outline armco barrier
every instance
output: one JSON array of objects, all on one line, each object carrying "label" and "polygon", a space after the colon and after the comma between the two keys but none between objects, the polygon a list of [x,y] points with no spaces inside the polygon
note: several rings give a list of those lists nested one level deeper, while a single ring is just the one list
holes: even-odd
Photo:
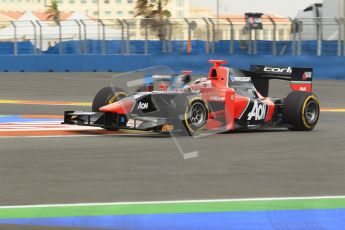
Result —
[{"label": "armco barrier", "polygon": [[313,67],[315,71],[315,77],[319,79],[345,79],[345,57],[325,56],[318,57],[316,56],[283,56],[261,55],[221,55],[193,54],[189,55],[183,54],[158,54],[154,55],[36,55],[14,56],[10,55],[4,56],[0,56],[0,72],[90,72],[94,71],[101,72],[123,72],[159,65],[166,65],[172,67],[175,71],[188,70],[192,70],[196,73],[207,73],[211,64],[207,64],[209,59],[224,59],[228,61],[230,66],[237,68],[248,69],[251,64],[267,64],[283,66],[290,66]]}]

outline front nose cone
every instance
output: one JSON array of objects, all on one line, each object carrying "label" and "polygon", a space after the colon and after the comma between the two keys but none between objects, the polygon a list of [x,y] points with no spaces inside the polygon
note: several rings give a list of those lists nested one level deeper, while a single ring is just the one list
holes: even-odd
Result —
[{"label": "front nose cone", "polygon": [[123,99],[121,100],[108,105],[104,106],[99,109],[100,112],[108,112],[120,114],[127,114],[131,112],[133,108],[135,102],[131,99]]}]

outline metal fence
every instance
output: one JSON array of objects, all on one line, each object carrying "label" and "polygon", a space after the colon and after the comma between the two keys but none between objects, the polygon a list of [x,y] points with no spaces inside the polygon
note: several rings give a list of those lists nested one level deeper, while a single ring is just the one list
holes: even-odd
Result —
[{"label": "metal fence", "polygon": [[193,54],[204,53],[243,54],[301,55],[322,55],[345,56],[345,18],[300,18],[296,19],[286,18],[274,18],[266,14],[262,19],[263,30],[246,30],[244,18],[224,18],[220,19],[208,18],[194,18],[168,19],[161,21],[133,19],[81,20],[70,20],[57,23],[52,21],[0,21],[0,55],[51,54],[144,54],[167,53],[189,53]]}]

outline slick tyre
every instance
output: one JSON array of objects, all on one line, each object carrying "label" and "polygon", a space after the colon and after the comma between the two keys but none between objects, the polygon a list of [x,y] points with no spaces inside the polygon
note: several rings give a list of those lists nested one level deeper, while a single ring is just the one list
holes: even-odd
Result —
[{"label": "slick tyre", "polygon": [[315,128],[319,118],[320,110],[320,105],[317,97],[313,94],[309,92],[293,91],[286,97],[283,113],[283,120],[290,130],[299,131],[309,131]]},{"label": "slick tyre", "polygon": [[203,130],[205,129],[207,123],[208,117],[208,109],[205,102],[201,99],[198,98],[189,100],[184,113],[184,118],[183,123],[187,130],[189,135],[195,135],[199,133]]},{"label": "slick tyre", "polygon": [[92,105],[92,111],[95,112],[99,112],[99,108],[103,107],[104,106],[115,102],[129,95],[120,88],[105,87],[98,92],[94,98]]},{"label": "slick tyre", "polygon": [[[123,90],[120,88],[105,87],[98,92],[94,98],[92,105],[92,111],[95,112],[99,112],[99,108],[103,107],[104,106],[115,102],[127,96],[127,93]],[[104,129],[109,130],[117,130],[117,128],[107,127],[103,127]],[[98,120],[99,123],[104,123],[104,119],[103,117]]]}]

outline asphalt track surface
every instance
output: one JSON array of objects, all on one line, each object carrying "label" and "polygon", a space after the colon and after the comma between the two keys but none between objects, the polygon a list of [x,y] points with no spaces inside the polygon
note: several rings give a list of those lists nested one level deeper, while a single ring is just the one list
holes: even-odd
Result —
[{"label": "asphalt track surface", "polygon": [[[317,128],[311,132],[293,132],[282,129],[259,132],[248,132],[220,134],[194,140],[200,153],[198,158],[187,160],[183,159],[171,138],[148,135],[140,136],[128,136],[120,134],[112,136],[44,137],[30,137],[0,138],[0,205],[18,205],[72,203],[175,200],[236,198],[344,195],[345,191],[345,113],[322,112]],[[90,102],[97,91],[104,86],[109,85],[111,73],[67,74],[20,74],[8,73],[0,75],[0,100],[30,100]],[[345,81],[315,81],[314,91],[318,96],[323,108],[345,108]],[[31,114],[41,114],[60,115],[65,110],[88,109],[87,107],[38,105],[0,104],[0,115]],[[289,90],[288,83],[273,82],[271,95],[280,96],[285,95]]]}]

